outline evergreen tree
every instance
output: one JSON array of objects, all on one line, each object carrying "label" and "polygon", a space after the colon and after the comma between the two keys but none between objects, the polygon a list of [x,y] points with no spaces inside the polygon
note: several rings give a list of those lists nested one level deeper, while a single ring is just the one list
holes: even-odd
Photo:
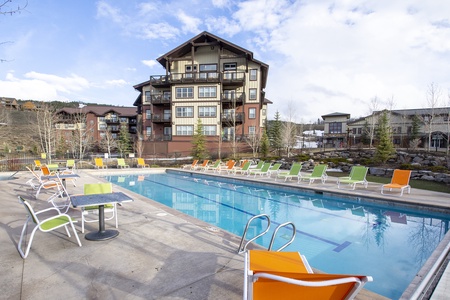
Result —
[{"label": "evergreen tree", "polygon": [[278,156],[281,156],[282,146],[282,138],[281,134],[282,128],[282,124],[280,118],[280,113],[277,111],[275,115],[275,118],[270,129],[269,134],[269,139],[271,148],[276,152]]},{"label": "evergreen tree", "polygon": [[419,137],[420,125],[420,118],[416,115],[415,114],[412,118],[412,122],[411,126],[410,141],[417,139]]},{"label": "evergreen tree", "polygon": [[192,146],[193,144],[192,151],[192,155],[194,159],[198,159],[201,160],[206,158],[207,156],[206,143],[205,138],[203,132],[203,126],[200,118],[199,120],[198,118],[197,123],[196,130],[192,140]]},{"label": "evergreen tree", "polygon": [[388,159],[392,157],[395,152],[395,149],[392,140],[392,130],[389,124],[388,115],[387,111],[383,111],[381,115],[379,120],[377,134],[379,138],[379,142],[376,148],[375,155],[375,160],[382,163],[386,163]]},{"label": "evergreen tree", "polygon": [[269,152],[269,139],[265,129],[263,132],[260,147],[260,152],[262,157],[267,157]]},{"label": "evergreen tree", "polygon": [[123,157],[125,153],[129,153],[131,150],[131,142],[130,135],[128,131],[128,126],[125,124],[120,126],[119,138],[117,142],[117,147],[120,153],[120,156]]}]

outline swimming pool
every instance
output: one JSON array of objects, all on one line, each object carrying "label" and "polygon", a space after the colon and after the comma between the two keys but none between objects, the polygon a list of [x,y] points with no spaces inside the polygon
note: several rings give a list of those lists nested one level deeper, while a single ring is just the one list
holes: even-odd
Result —
[{"label": "swimming pool", "polygon": [[[285,251],[298,251],[305,255],[312,266],[325,272],[369,275],[374,277],[374,282],[368,283],[366,288],[389,298],[398,299],[444,236],[448,229],[450,216],[436,213],[396,207],[381,206],[372,202],[354,201],[350,199],[325,196],[319,194],[278,187],[269,188],[265,185],[225,178],[217,178],[189,173],[169,172],[171,173],[106,177],[109,181],[149,198],[237,235],[241,236],[249,217],[263,213],[268,214],[273,224],[271,230],[275,230],[275,226],[290,220],[296,225],[297,235],[294,242]],[[289,227],[281,230],[274,248],[280,247],[284,237],[290,238]],[[265,220],[258,218],[259,222],[250,228],[250,233],[255,234],[260,230],[265,228]],[[267,248],[270,241],[272,232],[256,241]]]}]

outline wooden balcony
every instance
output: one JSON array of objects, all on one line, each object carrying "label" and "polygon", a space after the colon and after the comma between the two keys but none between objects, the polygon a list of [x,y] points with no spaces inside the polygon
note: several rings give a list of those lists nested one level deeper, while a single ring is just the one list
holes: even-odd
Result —
[{"label": "wooden balcony", "polygon": [[239,123],[243,123],[244,119],[244,113],[238,113],[234,114],[223,114],[221,115],[221,119],[222,123],[228,124]]},{"label": "wooden balcony", "polygon": [[170,123],[171,121],[171,115],[157,114],[153,114],[152,117],[152,122],[157,123]]},{"label": "wooden balcony", "polygon": [[222,93],[221,96],[221,102],[224,104],[230,104],[230,106],[235,104],[238,105],[242,105],[245,101],[245,93],[241,92],[239,93],[230,94],[228,93]]}]

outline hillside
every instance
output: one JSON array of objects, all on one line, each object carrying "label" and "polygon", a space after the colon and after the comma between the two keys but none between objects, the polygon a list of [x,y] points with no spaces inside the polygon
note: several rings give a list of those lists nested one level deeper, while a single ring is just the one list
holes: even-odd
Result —
[{"label": "hillside", "polygon": [[18,149],[22,148],[26,151],[31,151],[34,147],[39,145],[39,140],[38,136],[36,132],[36,112],[11,110],[10,113],[10,120],[11,124],[0,128],[0,151],[3,152],[7,150],[14,152]]}]

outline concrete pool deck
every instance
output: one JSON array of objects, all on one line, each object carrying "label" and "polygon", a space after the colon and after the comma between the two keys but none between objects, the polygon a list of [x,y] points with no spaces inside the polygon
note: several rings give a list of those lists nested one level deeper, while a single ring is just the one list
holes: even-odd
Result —
[{"label": "concrete pool deck", "polygon": [[[98,242],[87,241],[80,231],[81,223],[75,223],[83,247],[78,246],[74,237],[68,238],[62,229],[48,233],[36,232],[29,255],[23,260],[16,249],[26,216],[25,209],[18,202],[17,195],[23,196],[38,210],[49,207],[46,200],[51,193],[44,191],[34,200],[35,192],[24,182],[31,177],[28,172],[20,172],[14,175],[14,179],[0,181],[0,197],[3,203],[0,213],[0,223],[3,229],[0,234],[1,268],[0,281],[1,299],[52,299],[56,298],[83,299],[242,299],[243,269],[243,256],[236,253],[240,238],[122,188],[114,186],[114,190],[125,192],[135,200],[119,207],[119,236],[114,239]],[[315,183],[308,187],[308,183],[301,183],[300,187],[317,189],[323,192],[342,192],[351,195],[404,201],[450,208],[449,195],[413,189],[410,195],[406,194],[402,197],[380,195],[380,185],[370,183],[367,190],[359,187],[354,191],[337,190],[335,178],[330,178],[327,184]],[[129,170],[80,170],[76,188],[68,183],[69,194],[82,193],[83,183],[103,182],[98,176],[111,173],[161,172],[154,169],[133,169]],[[442,289],[442,295],[448,295],[450,291],[448,276],[443,276],[432,299],[441,299],[436,293]],[[362,291],[355,299],[386,299],[367,291]],[[97,230],[98,223],[86,223],[86,232]],[[70,209],[69,214],[80,220],[80,212],[76,209]],[[254,180],[273,183],[275,180],[257,176]],[[113,222],[107,221],[107,227],[113,226]],[[236,178],[249,179],[237,174]],[[300,186],[295,182],[286,185]],[[450,274],[448,269],[443,275]]]}]

